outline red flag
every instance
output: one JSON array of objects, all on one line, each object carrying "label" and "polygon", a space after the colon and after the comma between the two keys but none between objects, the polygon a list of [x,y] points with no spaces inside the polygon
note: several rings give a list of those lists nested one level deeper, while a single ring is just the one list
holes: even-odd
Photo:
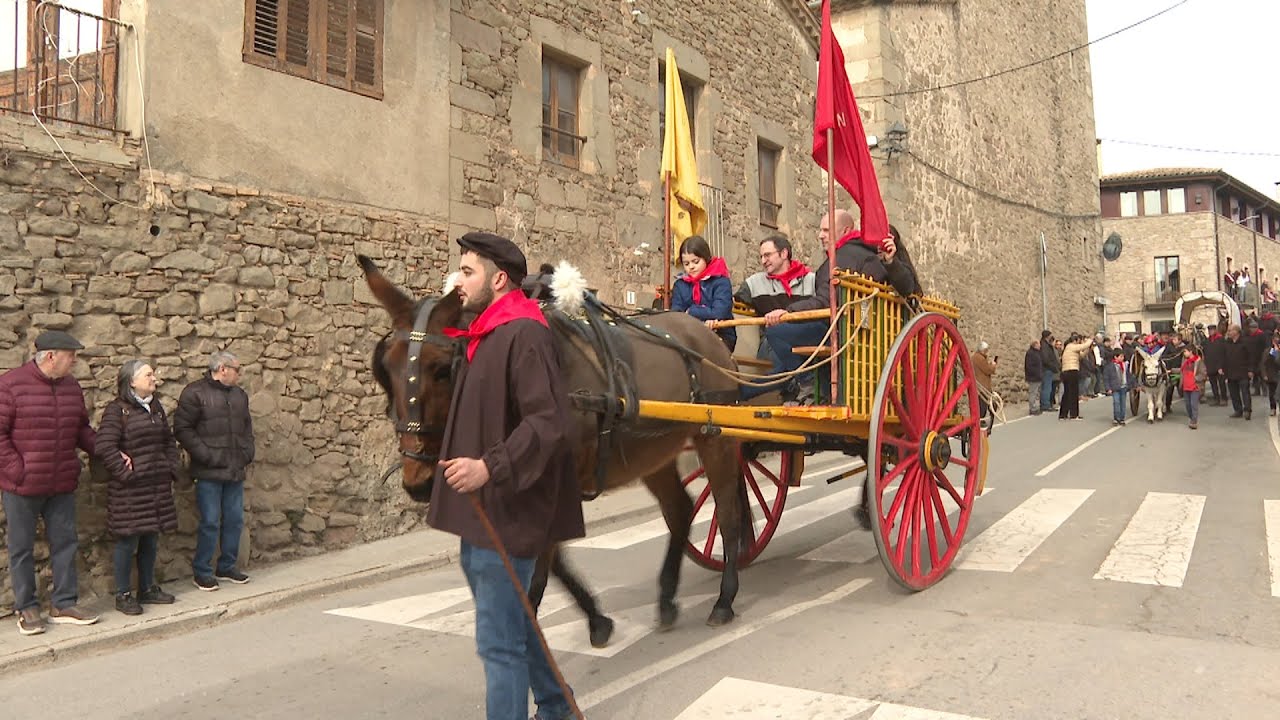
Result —
[{"label": "red flag", "polygon": [[[878,249],[883,239],[889,236],[887,215],[880,192],[859,111],[846,74],[843,53],[832,31],[829,0],[824,0],[812,156],[818,165],[832,174],[838,183],[847,190],[861,210],[862,242]],[[834,168],[828,168],[827,129],[832,130]]]}]

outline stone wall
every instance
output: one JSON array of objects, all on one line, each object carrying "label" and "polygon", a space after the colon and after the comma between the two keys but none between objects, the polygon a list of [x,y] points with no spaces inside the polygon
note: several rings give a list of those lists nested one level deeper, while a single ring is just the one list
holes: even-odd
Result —
[{"label": "stone wall", "polygon": [[[238,355],[245,369],[243,384],[250,396],[259,453],[248,475],[245,558],[251,563],[311,553],[398,533],[421,523],[421,510],[403,497],[398,473],[381,483],[380,474],[395,458],[393,431],[383,415],[385,401],[369,373],[368,353],[390,324],[368,292],[355,259],[356,252],[376,258],[395,282],[418,290],[441,285],[447,262],[444,224],[408,214],[290,196],[137,169],[137,143],[125,143],[120,164],[75,158],[88,183],[59,157],[22,145],[23,120],[0,116],[0,293],[0,371],[30,359],[33,336],[46,328],[68,329],[87,346],[74,372],[86,389],[94,425],[113,392],[118,366],[134,356],[153,360],[164,383],[159,391],[170,411],[183,385],[203,374],[210,351],[227,348]],[[110,590],[110,539],[105,531],[105,485],[85,472],[78,495],[83,585],[99,592]],[[161,542],[160,578],[187,577],[195,523],[191,483],[176,486],[181,529]],[[112,204],[88,186],[90,182],[120,204]],[[82,140],[64,136],[67,147]]]},{"label": "stone wall", "polygon": [[[927,290],[954,301],[963,311],[961,329],[970,345],[986,339],[1002,360],[996,389],[1021,393],[1023,352],[1044,327],[1040,264],[1042,232],[1048,249],[1047,324],[1058,336],[1098,330],[1103,318],[1092,298],[1103,293],[1098,187],[1089,59],[1085,51],[1019,72],[952,88],[885,97],[893,93],[937,87],[1014,67],[1086,41],[1085,0],[1000,2],[984,0],[845,0],[836,3],[835,25],[845,51],[849,75],[869,132],[882,140],[873,153],[891,221],[902,230]],[[909,132],[900,152],[888,155],[886,131],[896,121]]]},{"label": "stone wall", "polygon": [[[778,190],[784,207],[782,229],[797,239],[806,257],[817,255],[816,228],[823,197],[818,171],[809,157],[816,52],[799,34],[792,19],[772,0],[729,11],[721,0],[656,0],[632,5],[585,0],[517,1],[454,0],[451,21],[451,236],[473,227],[495,228],[523,245],[532,263],[573,258],[607,301],[623,303],[626,290],[636,291],[638,304],[647,305],[661,279],[661,209],[658,63],[671,45],[681,70],[701,83],[695,115],[700,180],[723,191],[724,253],[737,281],[759,268],[755,243],[771,230],[760,225],[756,181],[756,139],[763,136],[784,148]],[[541,58],[544,51],[559,53],[584,67],[580,119],[585,140],[582,169],[566,169],[541,158]]]}]

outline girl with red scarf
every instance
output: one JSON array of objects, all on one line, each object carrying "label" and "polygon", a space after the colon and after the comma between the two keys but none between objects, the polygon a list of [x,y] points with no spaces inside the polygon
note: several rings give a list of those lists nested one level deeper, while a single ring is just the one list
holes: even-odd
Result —
[{"label": "girl with red scarf", "polygon": [[1181,367],[1181,388],[1189,419],[1189,428],[1193,430],[1197,429],[1200,402],[1200,398],[1207,380],[1207,373],[1205,364],[1194,346],[1188,346],[1183,352],[1183,361]]},{"label": "girl with red scarf", "polygon": [[[732,319],[733,291],[727,268],[723,258],[711,256],[710,247],[704,238],[695,235],[685,240],[679,248],[679,257],[686,271],[678,276],[672,290],[672,310],[687,313],[707,323],[709,327],[714,321]],[[715,330],[731,351],[736,347],[736,332],[732,327]]]}]

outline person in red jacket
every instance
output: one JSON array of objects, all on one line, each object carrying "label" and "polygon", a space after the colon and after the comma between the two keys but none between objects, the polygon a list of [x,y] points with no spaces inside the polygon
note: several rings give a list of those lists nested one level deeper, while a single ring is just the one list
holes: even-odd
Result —
[{"label": "person in red jacket", "polygon": [[95,442],[82,388],[71,374],[77,351],[84,348],[74,337],[62,331],[46,331],[37,336],[35,360],[0,375],[0,494],[7,519],[7,548],[19,630],[24,636],[42,633],[46,628],[37,599],[34,554],[37,518],[44,518],[52,568],[52,584],[50,622],[86,625],[95,623],[99,616],[79,607],[76,565],[78,546],[74,495],[82,468],[76,449],[92,454]]}]

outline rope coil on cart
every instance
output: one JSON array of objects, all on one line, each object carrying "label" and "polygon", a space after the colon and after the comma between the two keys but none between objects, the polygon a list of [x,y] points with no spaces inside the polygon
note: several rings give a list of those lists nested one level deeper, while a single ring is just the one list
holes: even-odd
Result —
[{"label": "rope coil on cart", "polygon": [[838,326],[839,319],[848,313],[853,306],[873,299],[880,294],[880,290],[875,290],[868,295],[853,299],[841,306],[836,315],[837,322],[831,324],[821,341],[815,346],[815,350],[808,356],[796,370],[772,374],[760,374],[730,370],[708,362],[706,364],[719,373],[745,386],[769,385],[804,374],[832,363],[846,352],[852,345],[857,336],[856,332],[832,355],[822,360],[815,361],[824,349],[829,346],[831,335]]}]

